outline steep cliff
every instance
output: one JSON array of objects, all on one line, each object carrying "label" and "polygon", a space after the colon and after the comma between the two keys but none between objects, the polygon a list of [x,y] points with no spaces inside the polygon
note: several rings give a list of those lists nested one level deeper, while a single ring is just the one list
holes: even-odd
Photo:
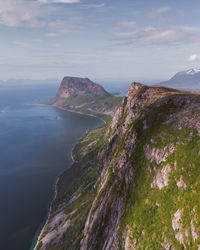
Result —
[{"label": "steep cliff", "polygon": [[121,98],[113,96],[106,91],[102,86],[93,82],[89,78],[68,77],[64,77],[58,90],[55,96],[47,103],[55,106],[69,110],[86,114],[92,114],[100,117],[105,119],[105,116],[112,116],[117,107],[121,101]]},{"label": "steep cliff", "polygon": [[51,215],[44,230],[45,234],[40,238],[39,249],[127,249],[200,249],[200,95],[197,93],[177,90],[160,86],[146,86],[139,83],[133,83],[114,116],[112,121],[105,127],[90,131],[77,145],[74,149],[73,154],[76,161],[61,177],[57,187],[58,193],[53,205]]}]

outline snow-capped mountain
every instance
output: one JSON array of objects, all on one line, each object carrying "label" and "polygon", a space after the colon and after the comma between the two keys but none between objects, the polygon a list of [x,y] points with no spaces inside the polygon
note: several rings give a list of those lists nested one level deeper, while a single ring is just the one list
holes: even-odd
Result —
[{"label": "snow-capped mountain", "polygon": [[168,85],[177,88],[179,88],[191,90],[200,90],[200,69],[196,68],[193,68],[191,69],[179,72],[172,77],[172,78],[167,81],[160,83],[163,85]]},{"label": "snow-capped mountain", "polygon": [[193,68],[191,69],[179,72],[174,76],[187,75],[194,75],[200,73],[200,69]]}]

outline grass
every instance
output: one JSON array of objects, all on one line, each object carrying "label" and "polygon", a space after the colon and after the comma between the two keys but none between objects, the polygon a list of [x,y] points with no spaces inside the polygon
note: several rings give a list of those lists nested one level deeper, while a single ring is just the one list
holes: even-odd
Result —
[{"label": "grass", "polygon": [[[141,114],[131,125],[137,133],[137,138],[136,147],[131,157],[131,162],[134,169],[135,178],[133,186],[131,186],[127,194],[126,201],[126,209],[122,218],[119,233],[122,242],[122,234],[128,224],[132,231],[132,239],[137,238],[138,242],[137,249],[162,249],[161,243],[165,241],[170,242],[175,249],[182,249],[182,245],[175,239],[174,232],[172,225],[172,219],[175,212],[180,208],[184,208],[183,221],[183,228],[188,228],[189,232],[189,236],[184,242],[192,249],[197,249],[197,245],[200,243],[199,239],[193,243],[190,229],[190,225],[193,207],[197,206],[198,211],[200,211],[200,170],[199,166],[200,162],[199,156],[200,142],[200,138],[195,131],[185,127],[181,130],[177,130],[168,125],[163,124],[169,114],[177,112],[177,108],[172,105],[170,109],[168,105],[163,105],[152,110],[148,114],[148,118],[152,120],[152,125],[143,134],[142,127],[143,121],[146,117]],[[150,144],[152,138],[156,138],[152,146],[162,149],[170,143],[177,145],[175,152],[168,157],[166,162],[158,165],[157,168],[162,168],[165,164],[169,164],[173,168],[173,172],[170,176],[169,185],[160,191],[158,188],[151,188],[150,185],[154,176],[154,172],[150,173],[148,167],[151,163],[145,158],[144,149],[146,144]],[[187,186],[186,190],[177,187],[177,183],[181,175]],[[124,142],[127,138],[123,138],[119,147],[119,151],[125,148]],[[159,120],[156,114],[163,114]],[[200,215],[197,224],[200,227]],[[124,137],[129,137],[127,132]]]},{"label": "grass", "polygon": [[[77,156],[82,147],[86,147],[93,140],[97,140],[97,144],[88,152],[86,156],[82,158],[79,162],[73,164],[70,169],[66,170],[61,177],[58,183],[58,190],[60,190],[56,198],[53,203],[52,212],[54,213],[58,210],[59,206],[65,203],[65,207],[64,212],[67,214],[74,213],[67,218],[70,220],[70,226],[67,230],[63,235],[62,239],[56,244],[51,243],[47,245],[47,250],[62,249],[67,249],[74,250],[80,248],[80,242],[83,236],[83,231],[86,220],[93,201],[96,194],[96,189],[94,186],[99,176],[100,163],[97,160],[97,153],[103,148],[105,141],[105,127],[100,128],[91,130],[86,135],[76,146],[74,150],[75,157],[78,158]],[[72,202],[67,205],[68,201],[75,195],[76,194],[77,198]],[[61,182],[65,184],[63,188]],[[65,178],[69,178],[70,182],[69,181]]]},{"label": "grass", "polygon": [[122,100],[122,97],[117,97],[108,95],[104,96],[81,95],[80,95],[76,95],[66,98],[62,98],[58,100],[57,101],[57,102],[61,101],[61,104],[58,105],[64,108],[75,112],[79,112],[83,114],[87,114],[96,116],[102,119],[106,122],[108,122],[111,118],[109,112],[114,112],[120,104]]}]

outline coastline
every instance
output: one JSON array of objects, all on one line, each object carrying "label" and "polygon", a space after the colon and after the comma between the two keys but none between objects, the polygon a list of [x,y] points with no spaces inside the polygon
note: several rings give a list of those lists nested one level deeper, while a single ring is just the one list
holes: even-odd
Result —
[{"label": "coastline", "polygon": [[[38,236],[36,231],[36,233],[31,246],[30,249],[31,250],[36,250],[38,245],[40,241],[40,238],[42,235],[50,217],[50,216],[52,209],[52,204],[57,195],[57,184],[59,180],[61,175],[65,170],[58,175],[54,186],[54,194],[53,198],[50,203],[50,206],[48,210],[48,214],[44,224],[38,234]],[[104,125],[102,126],[106,125],[106,121],[102,118],[99,117],[92,114],[87,114],[72,110],[62,108],[62,107],[47,104],[37,103],[33,103],[34,105],[38,105],[51,106],[57,108],[61,110],[67,111],[80,114],[82,115],[91,116],[97,118],[102,121],[104,122]],[[71,156],[71,158],[72,162],[70,166],[75,162],[75,160],[73,154],[73,150],[79,141],[84,137],[87,132],[87,130],[82,137],[76,142],[72,148],[70,156]],[[34,241],[35,238],[35,243]]]},{"label": "coastline", "polygon": [[34,240],[33,240],[30,250],[36,250],[37,246],[39,242],[39,240],[42,235],[44,231],[45,227],[46,226],[50,216],[52,209],[52,204],[57,195],[57,184],[60,178],[60,176],[62,173],[62,172],[57,176],[56,181],[54,187],[54,194],[53,198],[50,203],[50,205],[48,209],[48,214],[46,220],[45,218],[45,223],[42,227],[40,231],[40,233],[38,233],[38,237],[36,234],[35,237],[35,243],[34,241]]},{"label": "coastline", "polygon": [[103,118],[96,115],[92,114],[85,113],[71,109],[67,109],[60,106],[53,105],[42,103],[33,103],[30,105],[36,105],[49,106],[57,108],[64,111],[67,111],[83,115],[90,116],[97,118],[105,123],[103,124],[105,125],[107,123],[106,120],[103,119]]}]

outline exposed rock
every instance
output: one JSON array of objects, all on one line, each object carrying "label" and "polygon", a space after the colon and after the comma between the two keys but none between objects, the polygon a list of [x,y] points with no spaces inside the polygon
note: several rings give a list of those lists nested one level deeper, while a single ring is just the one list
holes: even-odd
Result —
[{"label": "exposed rock", "polygon": [[174,152],[175,148],[176,147],[172,144],[169,144],[169,145],[165,147],[162,149],[154,148],[149,145],[146,146],[145,150],[145,154],[146,158],[152,162],[156,162],[158,164],[162,163],[160,162],[165,162],[167,158],[170,154]]},{"label": "exposed rock", "polygon": [[[167,250],[174,250],[174,248],[173,248],[171,243],[169,242],[165,242],[167,243],[163,243],[161,244],[164,249]],[[165,239],[165,241],[166,241],[166,240]]]},{"label": "exposed rock", "polygon": [[177,185],[179,188],[183,188],[186,189],[187,187],[188,186],[184,183],[183,178],[183,176],[181,176],[179,182],[178,180]]},{"label": "exposed rock", "polygon": [[175,232],[175,230],[179,230],[178,231],[182,228],[181,222],[181,218],[183,213],[183,209],[178,209],[174,215],[172,221],[172,226]]},{"label": "exposed rock", "polygon": [[193,220],[191,220],[191,229],[192,237],[195,242],[196,238],[197,240],[199,236],[199,229],[194,226],[195,221]]},{"label": "exposed rock", "polygon": [[163,167],[161,171],[158,171],[158,172],[155,177],[152,183],[151,184],[152,189],[153,187],[157,187],[161,190],[163,188],[168,185],[169,177],[170,171],[171,173],[171,169],[170,165],[167,165]]},{"label": "exposed rock", "polygon": [[[39,249],[44,250],[45,250],[47,245],[51,242],[55,243],[59,241],[63,235],[70,225],[70,220],[68,220],[69,215],[64,214],[66,213],[60,212],[52,218],[49,218],[49,219],[44,228],[42,231],[40,240],[42,243],[42,247]],[[75,213],[77,211],[73,211],[71,214]],[[37,249],[37,244],[34,249]]]},{"label": "exposed rock", "polygon": [[187,228],[183,229],[182,222],[183,209],[178,209],[176,213],[174,215],[172,221],[172,228],[174,229],[175,233],[175,237],[184,247],[185,249],[185,238],[187,239],[189,237],[189,233]]},{"label": "exposed rock", "polygon": [[191,230],[193,241],[197,240],[199,238],[200,232],[200,227],[197,227],[196,224],[198,220],[198,217],[196,209],[198,208],[194,207],[193,210],[194,215],[192,220],[191,221]]},{"label": "exposed rock", "polygon": [[127,228],[126,232],[125,233],[125,244],[124,249],[127,250],[136,250],[137,243],[137,239],[135,238],[132,240],[130,240],[131,232],[130,228]]}]

